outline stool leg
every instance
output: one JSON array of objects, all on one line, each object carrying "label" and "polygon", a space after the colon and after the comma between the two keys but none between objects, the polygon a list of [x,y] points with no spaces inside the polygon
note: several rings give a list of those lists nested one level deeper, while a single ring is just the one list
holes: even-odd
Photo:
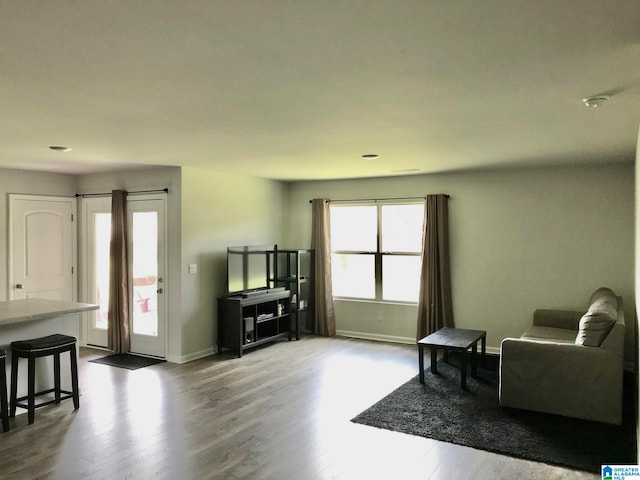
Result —
[{"label": "stool leg", "polygon": [[78,375],[77,362],[76,351],[76,347],[74,343],[69,352],[70,352],[71,378],[72,376],[72,393],[73,397],[74,409],[79,409],[79,396]]},{"label": "stool leg", "polygon": [[28,424],[33,424],[35,419],[35,357],[30,356],[28,359],[28,419]]},{"label": "stool leg", "polygon": [[61,392],[60,368],[60,353],[54,353],[54,392],[56,404],[60,404]]},{"label": "stool leg", "polygon": [[8,417],[9,413],[7,401],[6,374],[6,364],[4,356],[0,361],[0,414],[2,418],[2,424],[3,432],[9,431],[9,422]]},{"label": "stool leg", "polygon": [[16,412],[17,394],[18,363],[19,359],[18,355],[14,351],[11,356],[12,356],[11,365],[12,363],[11,372],[11,382],[10,405],[10,410],[9,415],[11,418],[15,417]]}]

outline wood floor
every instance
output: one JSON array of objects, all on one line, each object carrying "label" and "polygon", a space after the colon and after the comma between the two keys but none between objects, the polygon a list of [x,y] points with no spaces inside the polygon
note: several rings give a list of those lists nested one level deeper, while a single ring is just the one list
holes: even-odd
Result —
[{"label": "wood floor", "polygon": [[297,342],[281,342],[246,353],[241,359],[226,354],[179,365],[165,363],[133,371],[87,362],[105,353],[81,348],[80,368],[81,408],[74,413],[71,401],[37,410],[35,423],[28,426],[25,414],[15,418],[10,432],[0,435],[0,478],[35,479],[264,479],[325,480],[336,479],[600,479],[599,475],[588,474],[351,423],[351,418],[418,373],[416,347],[334,338],[306,337]]}]

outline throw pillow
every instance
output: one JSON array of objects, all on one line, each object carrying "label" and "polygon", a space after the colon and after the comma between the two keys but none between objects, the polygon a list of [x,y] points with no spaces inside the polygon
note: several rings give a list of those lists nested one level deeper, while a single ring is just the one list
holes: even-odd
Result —
[{"label": "throw pillow", "polygon": [[600,346],[617,320],[617,299],[614,292],[607,288],[600,288],[593,293],[590,300],[590,306],[588,311],[581,319],[579,323],[579,330],[576,338],[575,343],[579,345],[590,346]]},{"label": "throw pillow", "polygon": [[579,323],[579,330],[575,342],[577,345],[590,346],[596,347],[600,346],[616,322],[609,315],[598,313],[586,313],[581,319]]}]

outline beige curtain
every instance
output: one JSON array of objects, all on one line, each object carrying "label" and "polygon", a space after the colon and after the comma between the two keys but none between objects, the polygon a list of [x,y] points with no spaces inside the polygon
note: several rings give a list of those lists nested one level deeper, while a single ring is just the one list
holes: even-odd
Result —
[{"label": "beige curtain", "polygon": [[439,194],[426,196],[424,223],[422,261],[417,326],[417,336],[418,340],[443,327],[450,327],[454,325],[453,316],[449,251],[448,204],[448,195]]},{"label": "beige curtain", "polygon": [[115,353],[127,353],[130,349],[128,268],[127,245],[127,222],[126,191],[114,190],[112,194],[111,221],[110,262],[109,295],[108,328],[108,348]]},{"label": "beige curtain", "polygon": [[315,198],[312,202],[312,234],[311,247],[315,252],[315,297],[316,301],[313,330],[315,334],[323,336],[335,336],[335,317],[331,278],[331,255],[329,209],[328,200]]}]

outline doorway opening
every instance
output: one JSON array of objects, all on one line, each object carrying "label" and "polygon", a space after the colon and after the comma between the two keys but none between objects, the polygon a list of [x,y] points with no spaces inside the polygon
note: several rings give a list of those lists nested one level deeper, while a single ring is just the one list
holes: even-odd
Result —
[{"label": "doorway opening", "polygon": [[[127,199],[129,279],[129,314],[131,338],[130,353],[164,358],[166,354],[166,308],[165,301],[166,281],[165,276],[166,254],[165,214],[166,195],[135,195]],[[109,255],[111,231],[111,196],[83,198],[82,203],[84,226],[83,258],[86,290],[83,295],[87,302],[99,304],[99,309],[89,315],[86,325],[86,337],[88,345],[107,348],[108,305],[109,301]]]}]

